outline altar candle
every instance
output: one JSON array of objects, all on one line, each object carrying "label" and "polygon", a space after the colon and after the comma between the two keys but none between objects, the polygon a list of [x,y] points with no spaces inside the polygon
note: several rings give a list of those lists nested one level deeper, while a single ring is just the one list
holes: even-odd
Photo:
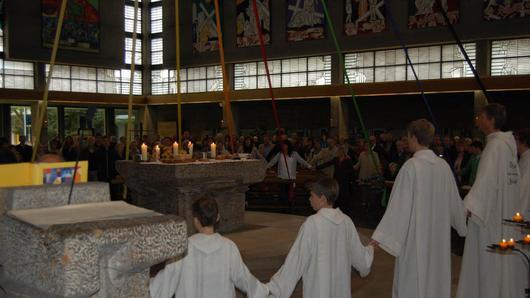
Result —
[{"label": "altar candle", "polygon": [[148,159],[148,150],[147,152],[148,148],[147,146],[144,142],[141,146],[141,157],[142,161],[147,161]]},{"label": "altar candle", "polygon": [[215,159],[216,157],[216,145],[217,144],[213,143],[210,145],[211,149],[210,147],[211,154],[211,158]]},{"label": "altar candle", "polygon": [[155,148],[155,158],[156,160],[160,160],[160,149],[159,145],[156,145]]},{"label": "altar candle", "polygon": [[512,218],[513,221],[518,222],[523,222],[523,217],[518,211]]},{"label": "altar candle", "polygon": [[190,157],[193,157],[193,143],[189,142],[188,145],[189,153]]},{"label": "altar candle", "polygon": [[508,248],[508,242],[504,239],[502,239],[502,240],[499,244],[501,250],[504,250]]},{"label": "altar candle", "polygon": [[523,240],[525,244],[530,244],[530,234],[527,234],[524,238]]},{"label": "altar candle", "polygon": [[174,142],[173,147],[173,157],[177,157],[178,155],[178,150],[179,146],[177,142]]},{"label": "altar candle", "polygon": [[513,248],[515,247],[515,242],[513,238],[511,238],[508,242],[508,247]]}]

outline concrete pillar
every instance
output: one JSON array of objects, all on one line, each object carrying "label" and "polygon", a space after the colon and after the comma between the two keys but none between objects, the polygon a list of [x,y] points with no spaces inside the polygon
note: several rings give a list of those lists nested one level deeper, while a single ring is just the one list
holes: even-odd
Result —
[{"label": "concrete pillar", "polygon": [[345,111],[340,97],[336,96],[330,97],[330,134],[336,136],[340,139],[344,139],[348,137],[348,127],[346,122]]}]

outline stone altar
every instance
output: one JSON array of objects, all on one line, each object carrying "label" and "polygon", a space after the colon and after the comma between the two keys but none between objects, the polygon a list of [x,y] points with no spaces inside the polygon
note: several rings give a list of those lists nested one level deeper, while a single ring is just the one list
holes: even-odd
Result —
[{"label": "stone altar", "polygon": [[148,283],[150,266],[168,259],[182,257],[187,248],[187,232],[184,220],[173,215],[162,215],[153,211],[133,206],[121,201],[110,202],[109,185],[104,183],[88,183],[75,186],[71,205],[65,206],[69,190],[69,186],[57,185],[8,188],[0,189],[0,263],[2,267],[0,283],[8,292],[7,297],[91,297],[95,298],[112,297],[122,298],[129,297],[149,297]]},{"label": "stone altar", "polygon": [[219,206],[221,218],[218,228],[220,232],[232,231],[244,226],[245,194],[248,189],[249,185],[263,181],[266,173],[266,162],[261,160],[210,160],[185,163],[177,163],[169,164],[158,162],[147,162],[143,163],[128,161],[118,161],[116,167],[120,175],[124,177],[126,186],[131,190],[133,204],[162,213],[179,215],[186,219],[189,233],[193,233],[191,206],[194,200],[203,195],[208,194],[215,198]]}]

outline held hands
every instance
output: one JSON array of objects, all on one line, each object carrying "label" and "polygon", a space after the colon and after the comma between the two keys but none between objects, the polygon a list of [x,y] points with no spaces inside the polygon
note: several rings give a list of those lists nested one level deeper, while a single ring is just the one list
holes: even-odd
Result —
[{"label": "held hands", "polygon": [[378,248],[379,244],[379,242],[375,241],[377,240],[371,239],[369,243],[369,245],[374,247],[375,248],[373,249]]}]

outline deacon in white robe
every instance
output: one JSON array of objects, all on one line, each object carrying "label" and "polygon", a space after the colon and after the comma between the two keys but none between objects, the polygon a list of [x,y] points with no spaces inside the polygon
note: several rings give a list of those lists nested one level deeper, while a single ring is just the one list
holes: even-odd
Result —
[{"label": "deacon in white robe", "polygon": [[457,295],[458,298],[523,298],[526,285],[527,275],[520,257],[514,254],[501,254],[489,252],[486,247],[503,239],[520,238],[520,232],[514,227],[503,225],[503,219],[510,218],[516,213],[521,206],[519,191],[519,171],[517,161],[516,144],[512,132],[502,132],[497,129],[487,134],[487,142],[486,147],[481,156],[476,179],[464,202],[465,207],[471,214],[468,225],[468,235],[466,240]]},{"label": "deacon in white robe", "polygon": [[152,298],[171,298],[175,293],[175,298],[236,298],[234,286],[246,293],[248,297],[262,298],[268,296],[268,289],[251,274],[243,262],[237,247],[232,241],[216,233],[209,235],[198,233],[189,238],[187,256],[179,261],[168,265],[150,281],[150,293]]},{"label": "deacon in white robe", "polygon": [[451,298],[451,225],[463,237],[466,233],[466,224],[465,211],[460,197],[455,179],[449,165],[432,151],[426,149],[416,151],[411,159],[406,162],[399,172],[390,197],[389,205],[382,220],[371,238],[378,242],[379,246],[396,258],[392,296],[394,298]]},{"label": "deacon in white robe", "polygon": [[362,277],[368,275],[370,271],[374,252],[372,246],[363,246],[355,227],[350,218],[338,209],[328,208],[321,208],[316,215],[309,216],[300,229],[297,237],[287,256],[285,263],[272,278],[268,285],[272,297],[280,297],[285,298],[290,297],[298,281],[302,276],[303,284],[303,298],[336,298],[351,297],[351,276],[352,266],[357,269]]}]

